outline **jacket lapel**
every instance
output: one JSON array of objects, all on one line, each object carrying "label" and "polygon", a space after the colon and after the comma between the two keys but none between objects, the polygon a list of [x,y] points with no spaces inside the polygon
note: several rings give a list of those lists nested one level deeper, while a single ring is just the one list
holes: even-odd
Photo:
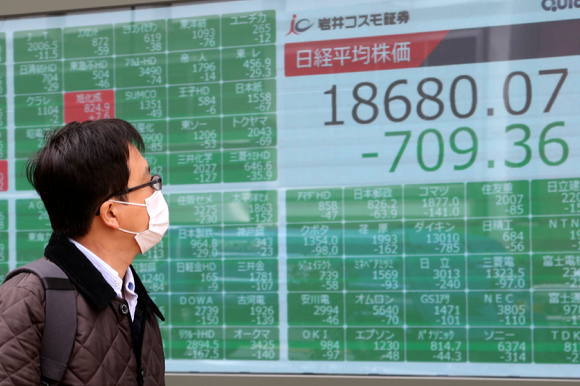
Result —
[{"label": "jacket lapel", "polygon": [[[53,233],[45,250],[45,257],[52,261],[64,271],[78,291],[97,308],[101,310],[105,309],[116,297],[116,293],[106,281],[101,274],[77,247],[69,241],[67,237],[57,235]],[[163,316],[158,308],[149,296],[144,286],[132,266],[131,267],[135,281],[136,291],[138,298],[138,307],[145,309],[150,308],[161,320],[165,320]]]},{"label": "jacket lapel", "polygon": [[134,276],[136,292],[138,296],[138,304],[141,303],[141,299],[148,301],[142,304],[149,307],[153,313],[159,317],[162,321],[166,321],[163,315],[157,306],[151,298],[146,290],[139,277],[135,271],[132,265],[130,267]]}]

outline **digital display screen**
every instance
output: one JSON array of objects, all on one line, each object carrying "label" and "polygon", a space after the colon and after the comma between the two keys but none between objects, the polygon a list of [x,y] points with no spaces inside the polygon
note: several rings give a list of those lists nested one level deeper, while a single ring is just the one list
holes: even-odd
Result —
[{"label": "digital display screen", "polygon": [[271,0],[205,3],[6,20],[0,26],[0,274],[41,257],[51,233],[49,217],[22,172],[27,159],[44,144],[44,133],[68,122],[116,117],[130,121],[143,136],[152,174],[161,174],[170,211],[170,227],[162,242],[145,255],[137,255],[133,265],[167,319],[161,325],[168,372],[222,372],[543,377],[577,377],[580,360],[580,153],[578,90],[580,86],[580,2],[575,0],[319,1]]}]

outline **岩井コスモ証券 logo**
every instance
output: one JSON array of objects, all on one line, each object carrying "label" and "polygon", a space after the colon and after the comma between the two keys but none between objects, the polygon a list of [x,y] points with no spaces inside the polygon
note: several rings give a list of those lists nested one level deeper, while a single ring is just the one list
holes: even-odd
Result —
[{"label": "\u5ca9\u4e95\u30b3\u30b9\u30e2\u8a3c\u5238 logo", "polygon": [[286,36],[293,34],[298,35],[308,30],[315,25],[322,31],[369,27],[385,26],[408,23],[410,19],[410,15],[408,11],[401,11],[397,12],[385,12],[373,14],[327,17],[320,18],[315,21],[304,18],[298,20],[295,13],[290,22],[290,28]]},{"label": "\u5ca9\u4e95\u30b3\u30b9\u30e2\u8a3c\u5238 logo", "polygon": [[293,15],[290,26],[290,31],[285,35],[287,36],[291,34],[295,34],[298,35],[303,32],[304,32],[313,26],[314,24],[309,21],[309,19],[303,19],[296,21],[297,15]]}]

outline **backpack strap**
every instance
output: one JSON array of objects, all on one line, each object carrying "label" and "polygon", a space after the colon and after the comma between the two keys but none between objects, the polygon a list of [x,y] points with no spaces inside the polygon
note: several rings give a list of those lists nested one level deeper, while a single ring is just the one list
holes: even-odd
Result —
[{"label": "backpack strap", "polygon": [[77,317],[76,296],[71,283],[65,273],[55,264],[44,258],[30,263],[11,271],[6,277],[5,282],[19,273],[32,273],[39,277],[44,287],[46,296],[45,304],[45,327],[42,339],[40,355],[41,379],[40,384],[50,386],[59,384],[64,374],[74,344],[77,327]]}]

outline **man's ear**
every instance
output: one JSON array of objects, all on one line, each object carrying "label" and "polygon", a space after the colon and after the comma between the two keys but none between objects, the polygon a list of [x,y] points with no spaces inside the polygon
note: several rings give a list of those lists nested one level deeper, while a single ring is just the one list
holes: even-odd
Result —
[{"label": "man's ear", "polygon": [[106,201],[101,205],[98,217],[102,220],[105,225],[114,229],[118,229],[120,225],[118,223],[116,214],[114,209],[115,207],[112,202]]}]

